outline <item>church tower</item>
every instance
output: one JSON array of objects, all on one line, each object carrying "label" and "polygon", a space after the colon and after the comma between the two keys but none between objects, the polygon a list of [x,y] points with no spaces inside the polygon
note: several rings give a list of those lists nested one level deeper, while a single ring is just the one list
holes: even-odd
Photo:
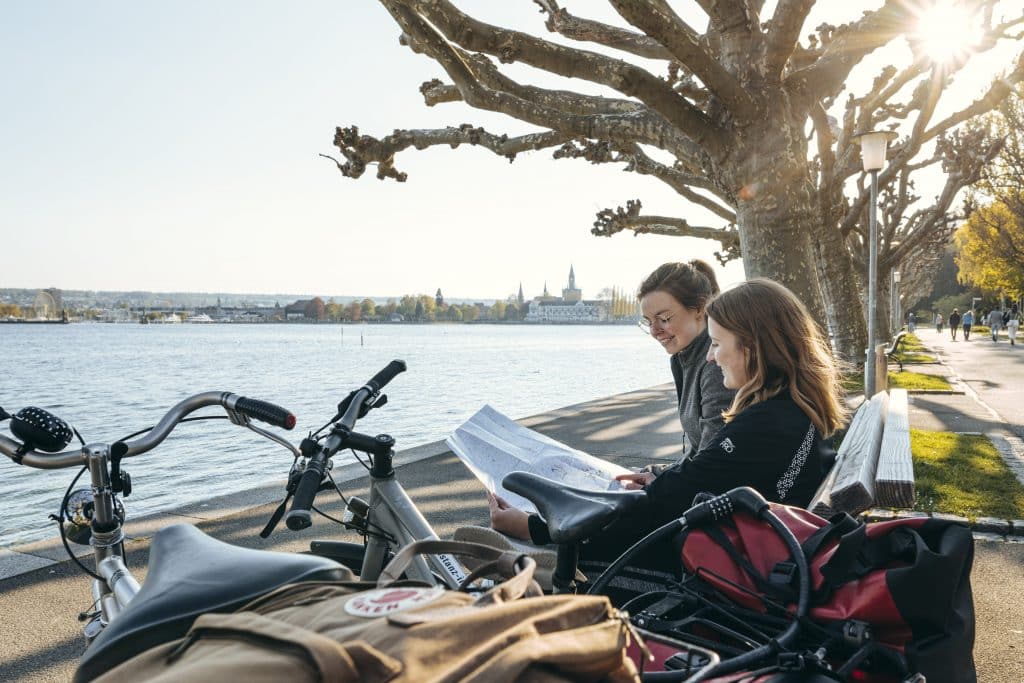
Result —
[{"label": "church tower", "polygon": [[520,281],[517,299],[517,301],[520,307],[522,307],[525,301],[521,282]]},{"label": "church tower", "polygon": [[582,291],[576,287],[574,269],[571,264],[569,273],[568,286],[562,290],[563,300],[568,303],[574,303],[582,300]]}]

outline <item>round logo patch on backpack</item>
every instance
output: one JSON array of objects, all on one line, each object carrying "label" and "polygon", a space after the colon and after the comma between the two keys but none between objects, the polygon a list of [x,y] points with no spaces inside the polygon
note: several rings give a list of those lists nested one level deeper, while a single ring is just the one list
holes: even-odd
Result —
[{"label": "round logo patch on backpack", "polygon": [[353,616],[374,618],[426,604],[435,600],[445,592],[444,588],[440,586],[432,587],[397,587],[372,590],[360,593],[354,596],[345,603],[345,612]]}]

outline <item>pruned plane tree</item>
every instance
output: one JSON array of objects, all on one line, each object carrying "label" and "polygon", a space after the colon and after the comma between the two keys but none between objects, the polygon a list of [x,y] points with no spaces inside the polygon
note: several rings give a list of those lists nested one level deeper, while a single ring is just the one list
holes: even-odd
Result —
[{"label": "pruned plane tree", "polygon": [[[400,43],[437,63],[446,79],[425,82],[420,89],[428,107],[455,101],[532,124],[533,133],[511,136],[470,125],[401,130],[377,139],[352,126],[337,129],[334,143],[341,155],[330,156],[345,176],[358,177],[375,164],[378,178],[405,181],[395,157],[404,150],[473,144],[512,159],[525,151],[550,150],[555,158],[582,158],[596,164],[610,164],[660,181],[715,218],[699,226],[681,217],[646,215],[639,199],[599,212],[592,233],[605,236],[624,231],[700,237],[718,241],[721,262],[741,257],[747,277],[772,277],[793,289],[823,323],[829,323],[839,352],[850,359],[859,358],[866,341],[864,286],[866,280],[869,189],[854,135],[871,129],[897,132],[879,179],[879,282],[900,264],[920,281],[948,239],[960,212],[956,199],[999,150],[1000,140],[979,122],[1024,79],[1024,54],[1020,49],[1024,4],[1017,0],[874,0],[850,3],[806,0],[699,0],[671,3],[666,0],[610,0],[604,21],[586,17],[553,0],[532,0],[539,10],[537,25],[520,31],[479,21],[448,0],[380,0],[400,28]],[[514,80],[505,65],[522,63],[564,79],[589,81],[607,92],[597,95]],[[975,57],[1006,54],[969,96],[956,78]],[[829,15],[852,5],[865,11],[830,24]],[[920,197],[914,180],[930,172],[936,179]],[[886,311],[878,311],[879,329],[885,329]],[[867,77],[855,78],[857,68],[872,70]],[[597,3],[576,2],[584,11]]]}]

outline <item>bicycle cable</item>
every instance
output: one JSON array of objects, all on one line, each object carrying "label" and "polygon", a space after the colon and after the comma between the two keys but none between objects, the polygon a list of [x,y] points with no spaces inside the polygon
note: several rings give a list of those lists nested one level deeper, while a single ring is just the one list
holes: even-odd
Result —
[{"label": "bicycle cable", "polygon": [[[367,517],[366,522],[366,528],[360,535],[374,534],[379,537],[390,543],[397,543],[397,539],[389,533],[382,527],[372,522]],[[350,503],[339,487],[329,470],[325,474],[346,506]],[[349,528],[345,522],[323,512],[315,507],[311,506],[312,509],[329,520]],[[362,462],[354,449],[352,449],[352,453],[361,464]],[[376,528],[371,530],[371,526]]]},{"label": "bicycle cable", "polygon": [[[220,419],[228,420],[228,416],[224,415],[210,415],[206,416],[199,416],[184,418],[178,421],[178,424],[185,422]],[[128,435],[120,439],[119,441],[125,441],[150,431],[156,426],[152,425],[148,427]]]}]

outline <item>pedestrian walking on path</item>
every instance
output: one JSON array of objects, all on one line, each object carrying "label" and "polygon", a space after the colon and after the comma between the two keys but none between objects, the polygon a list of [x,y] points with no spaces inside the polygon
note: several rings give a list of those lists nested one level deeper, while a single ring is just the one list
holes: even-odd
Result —
[{"label": "pedestrian walking on path", "polygon": [[1020,312],[1016,303],[1007,313],[1006,327],[1011,345],[1015,345],[1015,341],[1020,323]]},{"label": "pedestrian walking on path", "polygon": [[941,333],[943,329],[944,322],[944,318],[941,313],[937,312],[935,316],[934,323],[935,324],[937,333]]},{"label": "pedestrian walking on path", "polygon": [[952,340],[956,342],[957,334],[961,321],[961,316],[957,308],[954,308],[949,317],[949,323]]},{"label": "pedestrian walking on path", "polygon": [[1004,313],[997,308],[993,308],[988,315],[988,323],[991,331],[992,341],[997,343],[999,332],[1003,324]]},{"label": "pedestrian walking on path", "polygon": [[962,319],[962,323],[964,335],[964,341],[969,341],[969,337],[974,321],[974,316],[973,309],[970,309],[964,313]]}]

